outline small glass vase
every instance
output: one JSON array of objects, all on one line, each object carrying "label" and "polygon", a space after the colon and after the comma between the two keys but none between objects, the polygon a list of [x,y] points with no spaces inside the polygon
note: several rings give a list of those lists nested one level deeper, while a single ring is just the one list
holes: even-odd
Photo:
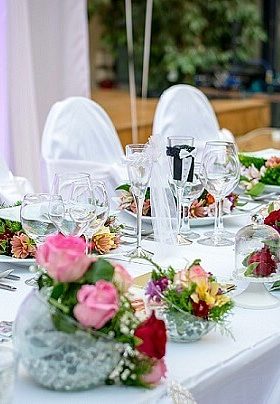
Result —
[{"label": "small glass vase", "polygon": [[52,390],[71,391],[85,390],[96,386],[103,385],[120,360],[125,346],[115,341],[95,336],[83,330],[79,330],[74,333],[67,333],[56,330],[53,324],[50,308],[45,298],[37,291],[33,290],[27,297],[21,306],[16,319],[14,331],[14,345],[21,361],[34,380],[41,385]]},{"label": "small glass vase", "polygon": [[164,308],[157,309],[158,317],[164,320],[167,328],[168,336],[170,341],[179,342],[192,342],[197,341],[207,334],[215,327],[215,323],[213,321],[209,321],[200,317],[198,317],[186,312],[182,312],[174,310],[168,310]]}]

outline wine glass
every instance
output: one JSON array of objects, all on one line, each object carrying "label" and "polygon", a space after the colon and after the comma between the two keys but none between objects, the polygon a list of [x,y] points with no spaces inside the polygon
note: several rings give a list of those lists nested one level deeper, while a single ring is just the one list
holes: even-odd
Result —
[{"label": "wine glass", "polygon": [[191,244],[192,242],[181,235],[182,209],[182,201],[185,187],[186,183],[192,181],[191,174],[193,161],[193,157],[187,158],[181,153],[185,151],[186,154],[190,153],[194,149],[193,145],[194,141],[194,137],[176,137],[172,136],[167,138],[168,143],[167,154],[169,157],[170,174],[170,178],[169,183],[172,191],[176,199],[177,211],[177,244]]},{"label": "wine glass", "polygon": [[91,180],[91,184],[93,192],[94,199],[94,203],[96,208],[96,214],[92,220],[90,221],[89,225],[84,234],[86,239],[86,254],[89,255],[92,253],[92,238],[102,227],[105,223],[108,217],[109,213],[109,201],[108,196],[104,182],[95,180]]},{"label": "wine glass", "polygon": [[52,194],[58,194],[62,196],[63,206],[54,205],[52,200],[49,206],[49,216],[52,221],[60,232],[64,235],[69,235],[80,236],[85,233],[86,230],[96,215],[96,210],[95,201],[91,184],[90,175],[85,173],[66,173],[62,174],[56,174],[54,180],[52,188]]},{"label": "wine glass", "polygon": [[190,208],[193,202],[200,197],[204,189],[200,177],[200,163],[195,163],[194,167],[194,171],[193,182],[186,182],[184,189],[182,202],[183,208],[183,219],[181,228],[180,233],[185,236],[190,240],[196,239],[201,236],[197,233],[191,231],[190,224]]},{"label": "wine glass", "polygon": [[126,146],[126,151],[127,165],[128,175],[131,186],[131,191],[133,195],[137,210],[137,246],[135,249],[128,253],[128,256],[137,258],[150,256],[153,254],[146,250],[141,247],[141,229],[142,213],[146,190],[150,179],[153,161],[152,157],[147,151],[147,145],[143,144],[132,144]]},{"label": "wine glass", "polygon": [[221,202],[223,198],[231,192],[232,192],[238,183],[240,174],[240,166],[236,147],[232,142],[216,141],[211,141],[206,143],[203,154],[200,170],[200,177],[205,189],[215,198],[215,223],[214,232],[211,237],[198,240],[198,243],[210,246],[221,246],[234,245],[233,241],[226,238],[219,230],[219,225],[221,214]]},{"label": "wine glass", "polygon": [[[58,232],[56,227],[50,219],[48,214],[49,204],[52,199],[54,205],[59,205],[60,207],[62,203],[62,199],[60,195],[52,195],[45,193],[35,193],[33,194],[26,194],[23,199],[20,210],[20,219],[22,227],[24,231],[29,237],[35,241],[36,246],[42,244],[45,240],[47,236],[55,234]],[[36,277],[34,277],[25,281],[30,286],[34,286],[36,283]]]}]

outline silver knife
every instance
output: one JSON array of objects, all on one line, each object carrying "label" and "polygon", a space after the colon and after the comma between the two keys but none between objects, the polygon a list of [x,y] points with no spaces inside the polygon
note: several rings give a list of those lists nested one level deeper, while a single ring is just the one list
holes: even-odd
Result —
[{"label": "silver knife", "polygon": [[0,284],[0,289],[2,289],[10,291],[16,291],[17,289],[17,288],[10,285],[5,284],[1,283]]}]

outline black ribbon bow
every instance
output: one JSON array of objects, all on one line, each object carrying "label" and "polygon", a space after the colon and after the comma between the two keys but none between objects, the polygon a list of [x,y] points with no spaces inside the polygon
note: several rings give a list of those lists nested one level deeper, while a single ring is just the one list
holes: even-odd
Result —
[{"label": "black ribbon bow", "polygon": [[[187,145],[177,145],[173,146],[167,146],[166,155],[174,158],[173,161],[173,179],[176,180],[182,180],[182,166],[183,160],[184,159],[180,157],[180,154],[181,150],[185,150],[190,153],[195,149],[195,147]],[[190,169],[188,175],[187,182],[193,182],[194,170],[194,158],[191,154],[183,158],[186,158],[191,158],[191,164]]]}]

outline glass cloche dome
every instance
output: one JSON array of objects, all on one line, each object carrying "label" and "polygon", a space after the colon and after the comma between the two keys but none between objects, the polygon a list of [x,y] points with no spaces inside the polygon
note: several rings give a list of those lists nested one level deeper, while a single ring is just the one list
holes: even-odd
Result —
[{"label": "glass cloche dome", "polygon": [[261,224],[251,224],[240,229],[236,235],[235,242],[235,268],[234,277],[238,279],[248,280],[250,282],[265,282],[276,280],[276,278],[280,277],[279,250],[280,244],[280,237],[277,231],[270,226]]}]

